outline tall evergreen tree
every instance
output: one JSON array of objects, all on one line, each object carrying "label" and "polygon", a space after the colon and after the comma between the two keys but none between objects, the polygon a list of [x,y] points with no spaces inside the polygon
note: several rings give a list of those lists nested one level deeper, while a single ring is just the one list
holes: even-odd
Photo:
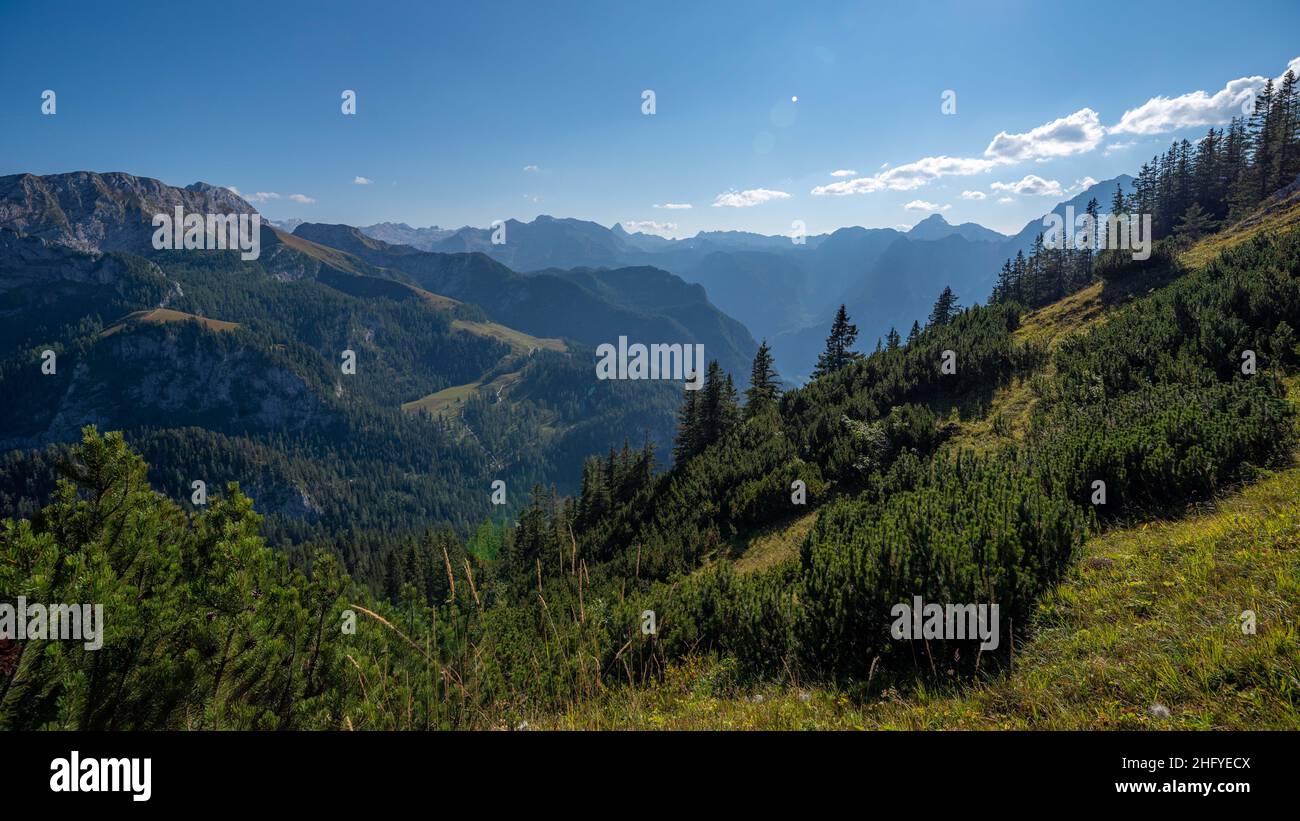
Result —
[{"label": "tall evergreen tree", "polygon": [[929,326],[947,325],[961,310],[961,306],[957,303],[957,299],[950,286],[946,286],[938,298],[929,317]]},{"label": "tall evergreen tree", "polygon": [[765,338],[757,351],[752,365],[750,385],[746,392],[745,418],[750,418],[764,409],[774,405],[779,395],[778,377],[774,365],[774,360]]},{"label": "tall evergreen tree", "polygon": [[849,322],[846,306],[842,304],[839,308],[833,322],[831,332],[827,339],[825,351],[820,355],[813,374],[814,378],[833,372],[860,358],[861,354],[851,350],[859,333],[857,326]]},{"label": "tall evergreen tree", "polygon": [[674,443],[673,456],[675,462],[680,463],[694,456],[702,450],[700,428],[700,409],[699,390],[685,389],[683,403],[678,415],[678,428]]},{"label": "tall evergreen tree", "polygon": [[1175,231],[1178,235],[1193,239],[1199,238],[1213,229],[1213,222],[1208,213],[1197,203],[1193,203],[1181,217]]}]

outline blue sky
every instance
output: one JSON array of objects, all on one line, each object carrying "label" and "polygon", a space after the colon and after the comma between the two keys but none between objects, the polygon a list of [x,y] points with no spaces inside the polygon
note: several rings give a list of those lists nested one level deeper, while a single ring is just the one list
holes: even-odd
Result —
[{"label": "blue sky", "polygon": [[[450,227],[547,214],[612,222],[657,222],[678,237],[716,228],[788,233],[797,219],[813,234],[846,225],[910,226],[938,207],[950,222],[975,221],[1009,233],[1042,213],[1082,180],[1132,172],[1173,138],[1196,138],[1235,104],[1252,77],[1279,77],[1300,54],[1300,3],[1145,2],[823,3],[707,2],[679,3],[221,3],[200,14],[172,3],[83,4],[0,0],[0,172],[125,171],[183,185],[198,180],[237,188],[271,218],[364,224],[387,220]],[[357,115],[340,113],[342,90],[357,91]],[[57,92],[57,114],[41,115],[43,90]],[[655,91],[656,114],[642,115],[642,91]],[[941,112],[944,91],[956,92],[956,115]]]}]

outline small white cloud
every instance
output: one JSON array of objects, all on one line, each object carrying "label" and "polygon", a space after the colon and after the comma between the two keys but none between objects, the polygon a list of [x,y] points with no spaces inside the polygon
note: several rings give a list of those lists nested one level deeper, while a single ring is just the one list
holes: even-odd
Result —
[{"label": "small white cloud", "polygon": [[718,195],[714,202],[712,207],[751,207],[774,200],[788,199],[792,195],[781,191],[760,188],[741,191],[731,191]]},{"label": "small white cloud", "polygon": [[941,206],[935,203],[917,199],[907,203],[904,207],[907,210],[938,211],[945,211],[952,207],[949,203]]},{"label": "small white cloud", "polygon": [[363,176],[355,176],[352,184],[359,185],[370,185],[373,181]]},{"label": "small white cloud", "polygon": [[299,193],[289,195],[289,199],[300,204],[312,204],[316,202],[315,199]]},{"label": "small white cloud", "polygon": [[989,186],[992,190],[1010,194],[1036,196],[1059,196],[1064,193],[1058,180],[1046,180],[1036,175],[1029,174],[1018,181],[1007,183],[994,182]]},{"label": "small white cloud", "polygon": [[625,231],[632,233],[639,233],[650,234],[671,239],[678,225],[670,222],[664,223],[646,220],[647,221],[625,221],[621,223]]},{"label": "small white cloud", "polygon": [[843,177],[852,177],[857,175],[856,170],[846,169],[842,169],[831,172],[830,176],[838,178]]},{"label": "small white cloud", "polygon": [[273,192],[257,192],[251,195],[244,196],[244,199],[249,202],[265,202],[281,198],[279,193]]},{"label": "small white cloud", "polygon": [[1002,131],[990,142],[983,155],[1004,162],[1014,162],[1032,159],[1042,159],[1066,156],[1093,150],[1104,138],[1107,130],[1101,125],[1098,113],[1090,108],[1084,108],[1067,116],[1042,125],[1023,133],[1014,134]]},{"label": "small white cloud", "polygon": [[526,172],[539,172],[540,168],[534,164],[529,164],[522,169]]},{"label": "small white cloud", "polygon": [[983,191],[971,190],[963,191],[961,195],[963,199],[972,200],[984,200],[986,196]]},{"label": "small white cloud", "polygon": [[997,200],[998,203],[1003,204],[1008,204],[1014,202],[1014,198],[1009,196],[1005,197],[1002,197]]},{"label": "small white cloud", "polygon": [[1090,176],[1086,176],[1082,179],[1076,180],[1075,184],[1066,189],[1066,193],[1073,193],[1084,190],[1092,186],[1097,184],[1098,181]]},{"label": "small white cloud", "polygon": [[242,196],[239,191],[235,186],[227,186],[226,188],[237,196]]},{"label": "small white cloud", "polygon": [[693,205],[689,203],[666,203],[662,204],[656,204],[652,206],[657,209],[680,210],[692,209]]},{"label": "small white cloud", "polygon": [[885,189],[903,191],[916,189],[942,177],[971,175],[987,171],[999,164],[995,160],[939,156],[929,157],[883,171],[869,177],[862,177],[815,187],[811,193],[818,196],[830,195],[839,196],[880,191]]}]

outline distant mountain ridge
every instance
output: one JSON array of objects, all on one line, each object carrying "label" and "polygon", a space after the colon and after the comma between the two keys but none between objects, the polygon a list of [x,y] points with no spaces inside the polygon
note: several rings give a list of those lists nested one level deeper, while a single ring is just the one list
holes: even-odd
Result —
[{"label": "distant mountain ridge", "polygon": [[[785,377],[800,381],[808,376],[822,347],[834,311],[842,302],[860,329],[860,346],[868,349],[892,327],[905,334],[913,321],[924,320],[935,298],[945,285],[953,288],[964,305],[987,300],[1003,260],[1032,248],[1035,236],[1044,230],[1040,217],[1011,237],[972,222],[953,225],[935,212],[905,232],[889,228],[844,227],[833,232],[799,238],[739,231],[702,232],[680,240],[627,231],[621,223],[608,228],[589,221],[541,216],[531,222],[506,221],[504,244],[492,244],[490,229],[465,228],[428,247],[436,251],[478,251],[518,271],[571,268],[614,269],[640,265],[664,270],[704,286],[709,301],[744,324],[755,338],[773,341],[777,367]],[[1081,214],[1088,200],[1095,197],[1106,212],[1117,184],[1131,191],[1132,177],[1124,175],[1092,185],[1051,209],[1061,215],[1069,204]]]},{"label": "distant mountain ridge", "polygon": [[941,214],[935,213],[922,220],[905,234],[909,239],[920,240],[939,240],[955,234],[970,241],[983,242],[1005,242],[1007,236],[972,222],[955,225],[949,224]]},{"label": "distant mountain ridge", "polygon": [[747,382],[748,364],[758,346],[745,326],[709,303],[705,290],[659,268],[550,268],[523,275],[482,252],[426,252],[376,239],[351,226],[310,224],[299,226],[294,235],[349,253],[375,267],[399,271],[426,290],[480,306],[493,319],[536,336],[568,338],[593,347],[626,336],[635,342],[704,343],[707,358],[716,359],[743,384]]}]

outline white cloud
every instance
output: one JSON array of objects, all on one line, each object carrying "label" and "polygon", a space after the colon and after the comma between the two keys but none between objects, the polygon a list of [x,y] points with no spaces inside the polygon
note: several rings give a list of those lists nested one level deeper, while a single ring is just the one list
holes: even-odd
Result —
[{"label": "white cloud", "polygon": [[962,191],[962,198],[969,200],[983,200],[987,197],[982,191],[972,190]]},{"label": "white cloud", "polygon": [[1003,204],[1008,204],[1014,202],[1014,197],[1002,197],[997,200],[998,203]]},{"label": "white cloud", "polygon": [[625,221],[621,223],[625,231],[632,233],[642,233],[671,238],[677,228],[677,223],[664,223],[647,220],[645,221]]},{"label": "white cloud", "polygon": [[857,175],[857,171],[850,169],[842,169],[831,172],[830,176],[838,178],[845,177],[852,177]]},{"label": "white cloud", "polygon": [[1119,141],[1121,142],[1108,143],[1103,153],[1103,156],[1109,156],[1114,152],[1126,150],[1136,145],[1136,141]]},{"label": "white cloud", "polygon": [[534,164],[529,164],[522,169],[526,172],[539,172],[540,170],[538,166]]},{"label": "white cloud", "polygon": [[1232,80],[1222,89],[1211,95],[1199,90],[1172,98],[1156,96],[1135,109],[1125,111],[1118,124],[1108,130],[1114,134],[1126,133],[1144,135],[1159,134],[1187,127],[1206,126],[1228,122],[1232,117],[1244,114],[1243,104],[1248,111],[1255,90],[1263,86],[1265,78],[1259,76]]},{"label": "white cloud", "polygon": [[995,161],[983,159],[940,156],[927,158],[879,172],[874,175],[815,187],[811,193],[818,196],[828,195],[839,196],[862,193],[870,193],[886,189],[902,191],[913,190],[945,176],[964,176],[985,172],[997,165]]},{"label": "white cloud", "polygon": [[[1109,129],[1110,133],[1148,135],[1165,133],[1183,128],[1209,126],[1230,122],[1232,117],[1250,114],[1253,110],[1254,94],[1264,86],[1267,78],[1260,76],[1250,76],[1229,81],[1219,90],[1211,94],[1203,90],[1192,91],[1172,98],[1161,96],[1154,97],[1136,108],[1125,111],[1118,124]],[[1300,56],[1288,63],[1288,69],[1300,74]],[[1284,74],[1275,79],[1275,86]]]},{"label": "white cloud", "polygon": [[945,211],[952,207],[949,203],[941,206],[935,203],[917,199],[907,203],[904,207],[907,210],[940,211]]},{"label": "white cloud", "polygon": [[714,202],[712,207],[750,207],[774,200],[788,199],[790,194],[780,191],[759,188],[740,191],[731,191],[718,195]]},{"label": "white cloud", "polygon": [[682,210],[691,209],[693,206],[689,203],[665,203],[663,204],[656,204],[652,206],[655,208],[673,210]]},{"label": "white cloud", "polygon": [[1009,194],[1036,196],[1060,196],[1064,193],[1058,180],[1046,180],[1036,175],[1028,174],[1018,181],[1007,183],[994,182],[989,186],[992,190]]},{"label": "white cloud", "polygon": [[315,199],[299,193],[289,195],[289,199],[300,204],[312,204],[316,202]]},{"label": "white cloud", "polygon": [[1014,134],[1002,131],[990,142],[983,155],[1004,162],[1012,162],[1059,157],[1091,151],[1103,140],[1107,130],[1101,125],[1098,113],[1090,108],[1084,108],[1067,116],[1037,127],[1027,132]]},{"label": "white cloud", "polygon": [[235,186],[227,186],[226,188],[237,196],[242,196],[239,191]]},{"label": "white cloud", "polygon": [[353,184],[358,185],[370,185],[373,181],[363,176],[356,176],[353,181]]},{"label": "white cloud", "polygon": [[1066,189],[1066,193],[1072,193],[1084,190],[1092,186],[1097,184],[1098,180],[1090,176],[1086,176],[1082,179],[1076,180],[1075,184]]},{"label": "white cloud", "polygon": [[241,195],[247,202],[265,202],[281,198],[279,193],[273,192],[257,192],[251,195]]},{"label": "white cloud", "polygon": [[[986,147],[982,158],[928,157],[892,168],[885,162],[876,174],[848,179],[852,174],[847,170],[832,173],[845,179],[813,188],[811,193],[817,196],[843,196],[888,190],[911,191],[943,177],[978,174],[1000,166],[1029,161],[1042,162],[1095,150],[1103,143],[1108,133],[1154,134],[1184,126],[1225,122],[1235,113],[1240,113],[1241,103],[1249,96],[1251,87],[1263,86],[1264,77],[1253,77],[1232,81],[1213,96],[1200,91],[1173,98],[1155,97],[1139,108],[1125,112],[1119,124],[1109,129],[1102,125],[1097,111],[1086,107],[1022,133],[999,132]],[[1021,186],[1015,193],[1038,195],[1061,195],[1060,184],[1031,175],[1013,185]],[[1106,154],[1131,147],[1133,142],[1114,142],[1106,146]],[[1290,62],[1289,68],[1300,75],[1300,56]]]}]

